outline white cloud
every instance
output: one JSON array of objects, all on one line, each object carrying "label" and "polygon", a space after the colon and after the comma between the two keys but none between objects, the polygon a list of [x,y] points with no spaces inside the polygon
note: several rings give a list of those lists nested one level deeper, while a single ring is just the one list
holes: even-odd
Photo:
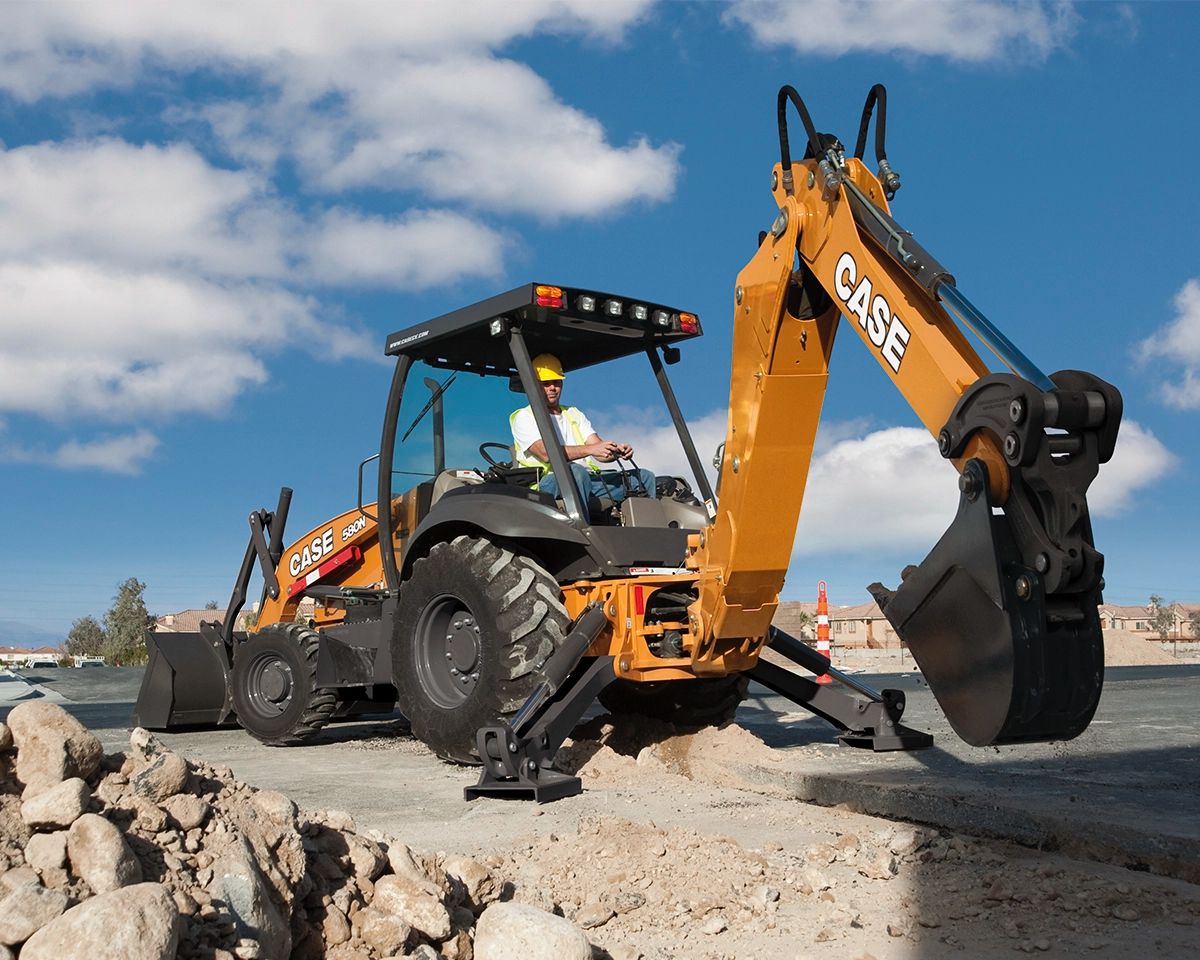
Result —
[{"label": "white cloud", "polygon": [[330,358],[380,358],[378,338],[332,320],[313,292],[343,284],[418,289],[467,277],[500,274],[509,239],[465,215],[443,210],[417,210],[385,219],[340,208],[301,215],[256,172],[217,169],[188,145],[142,146],[107,140],[35,145],[0,151],[0,381],[0,409],[58,419],[74,414],[119,423],[194,413],[220,414],[246,388],[266,382],[268,357],[286,347],[306,349]]},{"label": "white cloud", "polygon": [[507,241],[499,232],[464,215],[444,210],[412,210],[399,217],[371,217],[340,207],[305,217],[275,194],[266,177],[248,170],[224,170],[211,165],[188,144],[136,145],[112,139],[40,144],[0,151],[0,261],[66,259],[108,264],[126,270],[166,268],[209,277],[274,280],[297,286],[353,284],[418,289],[471,276],[492,276],[501,272]]},{"label": "white cloud", "polygon": [[0,34],[0,87],[27,101],[131,84],[145,69],[165,67],[183,73],[205,67],[241,75],[251,95],[175,109],[171,118],[204,117],[238,160],[269,165],[282,154],[294,156],[311,185],[328,190],[367,187],[428,193],[433,198],[544,217],[602,214],[629,202],[668,198],[678,172],[676,145],[654,146],[641,137],[626,145],[610,145],[600,122],[558,99],[548,84],[529,67],[494,55],[504,44],[539,33],[568,34],[611,43],[643,15],[650,1],[596,4],[582,0],[530,0],[517,4],[295,4],[257,3],[193,5],[127,0],[116,11],[90,4],[30,4],[6,10],[6,30]]},{"label": "white cloud", "polygon": [[287,347],[309,349],[333,357],[375,357],[379,345],[355,331],[316,320],[316,301],[272,286],[245,282],[225,284],[167,272],[122,272],[84,262],[61,261],[35,264],[0,263],[0,390],[0,410],[30,413],[53,419],[80,416],[116,421],[163,418],[184,413],[221,413],[245,387],[264,382],[268,376],[261,357]]},{"label": "white cloud", "polygon": [[803,53],[833,56],[856,53],[885,53],[943,57],[953,60],[981,62],[1019,55],[1043,58],[1071,37],[1076,19],[1072,4],[1064,2],[1002,2],[998,0],[955,2],[948,0],[735,0],[725,16],[746,25],[759,43],[770,46],[790,46]]},{"label": "white cloud", "polygon": [[[625,205],[669,197],[678,173],[678,148],[635,137],[611,144],[601,121],[563,101],[534,69],[500,55],[506,44],[538,36],[612,45],[645,13],[652,1],[529,0],[512,3],[173,4],[128,0],[120,4],[19,4],[6,8],[0,39],[0,93],[45,107],[89,137],[0,150],[0,413],[139,425],[191,414],[221,414],[244,391],[266,381],[273,353],[300,346],[330,357],[379,357],[378,343],[346,322],[328,300],[346,286],[419,290],[472,277],[500,276],[519,237],[478,219],[477,209],[553,218],[604,215]],[[133,144],[118,138],[130,118],[71,97],[107,90],[135,96],[143,83],[154,98],[173,87],[177,96],[161,115],[155,143]],[[137,453],[105,436],[37,455],[40,462],[110,468],[123,455],[137,463]],[[386,215],[354,209],[363,190],[401,195],[400,212]],[[284,199],[280,164],[305,187],[299,200]],[[193,143],[226,150],[220,165]]]},{"label": "white cloud", "polygon": [[305,246],[305,259],[300,275],[331,285],[375,285],[420,289],[454,281],[468,274],[479,276],[499,276],[503,270],[503,252],[509,244],[498,232],[462,214],[441,210],[412,210],[398,218],[368,217],[343,209],[332,210],[323,215]]},{"label": "white cloud", "polygon": [[1113,458],[1106,464],[1102,464],[1098,475],[1090,488],[1088,497],[1089,511],[1096,516],[1112,516],[1125,511],[1133,505],[1135,495],[1142,489],[1160,480],[1178,465],[1178,458],[1148,429],[1135,421],[1123,420]]},{"label": "white cloud", "polygon": [[149,431],[139,430],[133,433],[122,435],[108,435],[89,441],[69,440],[54,450],[34,449],[12,446],[0,446],[0,461],[48,464],[66,469],[94,469],[118,474],[135,475],[141,472],[146,461],[153,456],[159,445],[159,440]]},{"label": "white cloud", "polygon": [[1145,363],[1161,358],[1178,378],[1177,382],[1171,382],[1159,365],[1155,365],[1155,375],[1161,379],[1160,394],[1165,403],[1178,409],[1187,410],[1200,409],[1200,281],[1194,278],[1186,281],[1174,298],[1175,317],[1159,330],[1141,342],[1139,348],[1140,359]]},{"label": "white cloud", "polygon": [[[922,428],[892,427],[829,442],[821,437],[842,437],[862,428],[862,421],[822,424],[810,470],[794,546],[794,557],[878,553],[912,550],[923,556],[951,523],[959,502],[956,470],[938,453],[935,441]],[[1089,509],[1094,516],[1109,516],[1130,508],[1137,493],[1160,479],[1177,461],[1152,433],[1134,421],[1124,421],[1112,460],[1103,466],[1089,493]],[[614,439],[629,439],[638,449],[638,463],[657,472],[691,476],[672,427],[652,425],[636,418],[606,417],[598,411],[592,416],[601,435]],[[725,438],[726,411],[715,411],[691,423],[693,437],[706,467],[717,444]]]},{"label": "white cloud", "polygon": [[869,551],[931,547],[953,518],[958,502],[957,475],[952,465],[942,459],[932,438],[923,429],[891,426],[860,438],[841,440],[812,462],[793,553],[798,556],[860,553]]}]

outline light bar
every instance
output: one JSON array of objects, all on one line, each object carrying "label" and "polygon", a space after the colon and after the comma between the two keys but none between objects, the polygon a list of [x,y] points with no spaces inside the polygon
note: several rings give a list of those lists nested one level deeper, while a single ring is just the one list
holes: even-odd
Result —
[{"label": "light bar", "polygon": [[575,299],[575,303],[579,310],[586,312],[591,312],[595,310],[596,302],[593,296],[580,294]]},{"label": "light bar", "polygon": [[621,316],[623,309],[623,304],[621,300],[611,299],[604,303],[604,312],[611,316]]},{"label": "light bar", "polygon": [[653,314],[653,321],[654,325],[663,328],[669,328],[671,319],[669,312],[662,310],[655,310]]},{"label": "light bar", "polygon": [[692,334],[697,333],[699,329],[698,319],[695,315],[688,313],[680,313],[680,325],[682,332]]},{"label": "light bar", "polygon": [[545,285],[537,285],[535,288],[535,301],[537,305],[559,309],[563,307],[563,292],[561,288],[555,286]]},{"label": "light bar", "polygon": [[648,308],[644,305],[640,304],[636,304],[630,307],[630,314],[633,319],[638,321],[645,322],[648,318]]}]

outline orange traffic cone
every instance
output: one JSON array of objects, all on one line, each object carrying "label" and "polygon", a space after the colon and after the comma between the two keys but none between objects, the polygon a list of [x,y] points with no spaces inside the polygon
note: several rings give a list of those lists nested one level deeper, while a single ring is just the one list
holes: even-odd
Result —
[{"label": "orange traffic cone", "polygon": [[[830,633],[826,582],[821,580],[818,586],[817,619],[817,651],[828,659],[830,655]],[[827,673],[816,677],[815,682],[819,684],[828,684],[832,682],[832,678]]]}]

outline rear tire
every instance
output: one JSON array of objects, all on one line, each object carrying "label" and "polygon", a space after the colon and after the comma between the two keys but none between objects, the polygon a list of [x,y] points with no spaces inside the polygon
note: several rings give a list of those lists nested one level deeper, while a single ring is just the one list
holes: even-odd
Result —
[{"label": "rear tire", "polygon": [[475,738],[478,729],[518,710],[533,690],[545,661],[563,641],[570,622],[556,581],[535,562],[483,539],[464,536],[434,546],[426,557],[416,560],[410,578],[401,586],[392,641],[392,661],[399,708],[408,719],[414,736],[444,759],[463,764],[479,764]]},{"label": "rear tire", "polygon": [[598,698],[601,704],[614,715],[636,714],[668,722],[680,727],[699,728],[723,725],[733,721],[738,707],[747,695],[749,679],[740,673],[722,677],[674,681],[635,682],[618,680],[601,691]]},{"label": "rear tire", "polygon": [[236,646],[231,678],[233,706],[242,727],[255,738],[270,746],[293,746],[311,741],[332,716],[338,703],[335,691],[318,688],[316,681],[316,666],[320,635],[306,626],[294,623],[268,625]]}]

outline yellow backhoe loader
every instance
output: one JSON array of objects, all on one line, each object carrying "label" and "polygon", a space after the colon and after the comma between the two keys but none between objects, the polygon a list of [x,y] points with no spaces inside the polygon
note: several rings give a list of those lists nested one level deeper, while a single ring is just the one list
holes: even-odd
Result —
[{"label": "yellow backhoe loader", "polygon": [[[703,333],[695,312],[582,286],[533,282],[388,336],[385,352],[396,359],[378,456],[378,502],[358,505],[285,546],[283,532],[291,491],[285,488],[276,509],[250,514],[251,536],[226,616],[193,635],[150,635],[150,657],[135,720],[151,728],[236,722],[267,744],[302,744],[338,715],[401,708],[417,736],[443,758],[482,765],[481,781],[467,795],[516,793],[546,800],[576,792],[580,783],[551,766],[558,747],[597,696],[611,711],[649,713],[690,725],[728,721],[752,678],[831,722],[845,744],[880,750],[927,747],[932,738],[902,725],[903,693],[873,690],[830,667],[828,660],[772,626],[804,493],[835,337],[842,319],[904,396],[959,474],[959,510],[942,538],[893,592],[875,583],[871,592],[914,657],[955,731],[973,745],[1072,738],[1088,727],[1104,678],[1099,614],[1104,560],[1093,545],[1085,492],[1114,449],[1123,404],[1116,388],[1083,371],[1044,374],[966,299],[948,270],[891,217],[890,202],[901,183],[885,153],[886,92],[877,84],[867,98],[853,155],[833,136],[818,132],[795,89],[783,87],[777,105],[781,157],[770,176],[777,215],[731,288],[734,316],[728,427],[713,491],[666,376],[683,343]],[[482,445],[483,464],[446,468],[440,439],[444,385],[429,379],[435,438],[433,476],[402,493],[394,490],[401,403],[413,364],[507,381],[529,401],[555,476],[571,474],[529,358],[553,353],[567,372],[644,353],[691,467],[694,479],[659,478],[659,496],[590,503],[568,482],[557,499],[536,489],[539,469],[511,463],[506,442]],[[248,634],[234,629],[256,563],[265,581],[257,622]],[[806,155],[793,163],[787,129],[789,104],[805,125]],[[760,657],[766,648],[840,685],[822,685]],[[962,329],[967,327],[1008,369],[992,374]],[[862,161],[873,116],[877,174]],[[316,604],[306,623],[293,622],[306,597]]]}]

